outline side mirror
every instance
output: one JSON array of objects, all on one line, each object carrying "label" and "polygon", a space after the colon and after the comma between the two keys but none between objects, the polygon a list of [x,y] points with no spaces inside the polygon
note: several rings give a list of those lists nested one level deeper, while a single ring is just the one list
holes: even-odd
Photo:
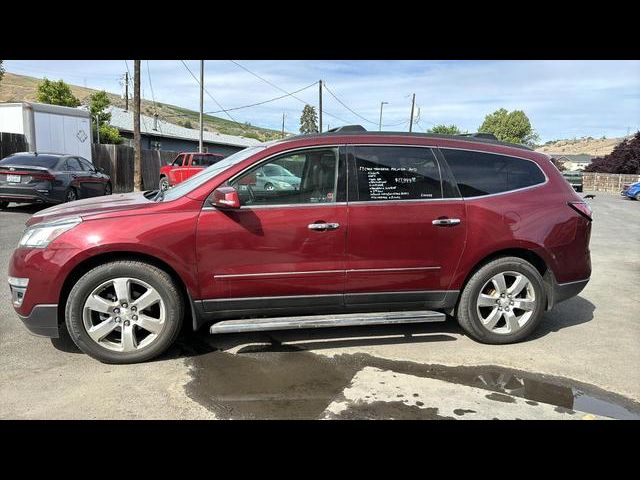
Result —
[{"label": "side mirror", "polygon": [[239,196],[238,192],[235,188],[231,187],[218,187],[212,194],[210,198],[210,202],[214,207],[224,209],[239,209],[241,205]]}]

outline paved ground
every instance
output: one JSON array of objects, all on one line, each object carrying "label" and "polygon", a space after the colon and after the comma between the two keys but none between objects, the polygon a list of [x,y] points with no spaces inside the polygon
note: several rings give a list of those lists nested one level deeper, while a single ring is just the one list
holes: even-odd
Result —
[{"label": "paved ground", "polygon": [[[420,325],[279,332],[250,335],[232,334],[212,337],[204,333],[185,335],[165,357],[143,365],[117,366],[103,365],[78,352],[69,339],[49,340],[29,335],[14,314],[9,302],[8,288],[0,288],[0,418],[506,418],[640,418],[640,231],[640,202],[627,201],[617,196],[598,193],[592,204],[595,214],[592,242],[593,279],[580,296],[561,304],[547,314],[541,327],[532,340],[512,346],[484,346],[465,337],[454,322]],[[27,219],[36,208],[13,206],[0,214],[0,272],[6,272],[7,261]]]}]

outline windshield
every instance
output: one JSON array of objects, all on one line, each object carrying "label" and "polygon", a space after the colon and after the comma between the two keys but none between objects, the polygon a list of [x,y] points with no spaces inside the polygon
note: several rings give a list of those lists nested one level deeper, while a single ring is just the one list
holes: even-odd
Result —
[{"label": "windshield", "polygon": [[266,148],[265,146],[257,146],[244,149],[210,166],[187,180],[164,192],[162,199],[169,201],[177,199],[190,192],[214,177],[231,167],[246,159],[256,153]]}]

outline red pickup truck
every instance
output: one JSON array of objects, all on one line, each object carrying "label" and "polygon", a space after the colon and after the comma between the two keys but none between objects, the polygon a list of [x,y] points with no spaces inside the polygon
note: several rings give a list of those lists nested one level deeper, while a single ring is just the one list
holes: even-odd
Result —
[{"label": "red pickup truck", "polygon": [[204,169],[216,163],[225,157],[219,154],[190,152],[179,153],[173,163],[161,167],[160,172],[160,177],[159,186],[160,190],[165,190],[193,176]]}]

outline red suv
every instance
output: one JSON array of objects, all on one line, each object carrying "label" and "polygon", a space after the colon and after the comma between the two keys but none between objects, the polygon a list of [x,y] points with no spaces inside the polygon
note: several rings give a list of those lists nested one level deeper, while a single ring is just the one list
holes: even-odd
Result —
[{"label": "red suv", "polygon": [[[13,305],[28,329],[36,334],[55,338],[63,322],[80,350],[106,363],[142,362],[160,354],[174,342],[184,320],[195,330],[208,323],[214,332],[445,319],[445,313],[455,316],[466,333],[480,342],[495,344],[517,342],[528,336],[540,322],[545,310],[581,291],[590,279],[591,211],[544,154],[479,136],[448,136],[364,131],[361,127],[343,127],[324,134],[295,137],[241,150],[169,190],[115,195],[52,207],[33,215],[10,262],[9,275]],[[263,176],[278,177],[278,188],[267,188]]]},{"label": "red suv", "polygon": [[179,153],[171,164],[160,167],[160,177],[159,186],[160,190],[165,190],[174,185],[188,179],[201,171],[223,159],[223,155],[208,153],[187,153]]}]

